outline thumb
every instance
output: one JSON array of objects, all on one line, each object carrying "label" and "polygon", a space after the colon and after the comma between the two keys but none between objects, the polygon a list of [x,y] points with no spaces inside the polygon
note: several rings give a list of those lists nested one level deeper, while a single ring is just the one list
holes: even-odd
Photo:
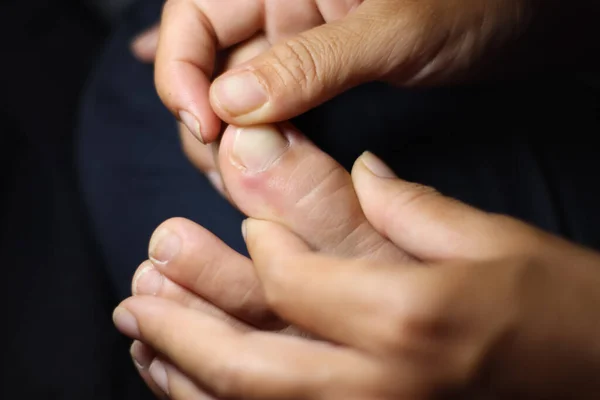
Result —
[{"label": "thumb", "polygon": [[526,252],[532,248],[523,248],[524,244],[531,243],[531,238],[540,237],[537,230],[512,218],[488,213],[470,206],[459,201],[442,195],[430,187],[408,182],[398,179],[391,169],[372,153],[366,152],[355,163],[352,173],[353,182],[364,213],[368,220],[381,235],[388,238],[399,247],[419,259],[426,261],[449,261],[457,259],[488,260],[506,253],[507,249],[514,253],[521,251]]},{"label": "thumb", "polygon": [[241,126],[278,122],[292,118],[359,84],[381,78],[391,69],[390,53],[395,44],[393,38],[387,37],[396,30],[391,25],[397,23],[392,16],[366,14],[369,10],[361,10],[364,4],[343,19],[319,26],[276,44],[264,53],[239,67],[222,75],[216,79],[211,87],[210,98],[213,109],[225,122]]}]

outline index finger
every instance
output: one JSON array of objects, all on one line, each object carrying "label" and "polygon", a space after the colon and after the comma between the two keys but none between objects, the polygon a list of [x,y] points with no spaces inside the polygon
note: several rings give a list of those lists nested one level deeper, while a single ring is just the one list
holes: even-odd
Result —
[{"label": "index finger", "polygon": [[216,139],[220,131],[220,120],[212,110],[208,96],[211,78],[213,74],[217,51],[248,39],[255,35],[263,26],[263,0],[168,0],[164,7],[162,16],[160,34],[155,65],[155,78],[158,94],[168,109],[198,137],[205,143],[210,143]]},{"label": "index finger", "polygon": [[418,302],[430,290],[430,272],[424,268],[414,268],[417,264],[409,262],[388,264],[365,260],[333,257],[314,252],[306,243],[282,225],[249,218],[244,224],[243,230],[248,248],[268,304],[277,315],[290,324],[326,340],[362,350],[372,354],[389,354],[390,344],[403,337],[404,321],[423,308]]}]

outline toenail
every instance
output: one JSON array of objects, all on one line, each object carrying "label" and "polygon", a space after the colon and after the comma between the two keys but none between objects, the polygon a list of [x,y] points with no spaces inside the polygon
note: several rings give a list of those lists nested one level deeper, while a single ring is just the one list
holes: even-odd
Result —
[{"label": "toenail", "polygon": [[163,279],[163,275],[152,265],[146,265],[134,278],[133,289],[134,295],[154,295],[158,294],[162,285]]},{"label": "toenail", "polygon": [[150,241],[149,250],[149,256],[152,261],[161,264],[166,264],[174,258],[178,253],[180,249],[181,243],[179,236],[167,229],[158,229],[153,235]]},{"label": "toenail", "polygon": [[285,152],[289,146],[289,142],[279,130],[273,125],[264,125],[246,128],[241,128],[236,131],[231,158],[231,162],[236,166],[240,167],[250,172],[261,172],[270,168]]}]

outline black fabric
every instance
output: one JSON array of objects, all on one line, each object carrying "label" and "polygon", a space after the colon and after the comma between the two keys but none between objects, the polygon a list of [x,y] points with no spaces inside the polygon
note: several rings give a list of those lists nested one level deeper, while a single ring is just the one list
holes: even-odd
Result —
[{"label": "black fabric", "polygon": [[206,178],[191,166],[182,153],[174,120],[161,103],[154,89],[152,66],[143,64],[134,59],[129,48],[130,39],[157,20],[162,1],[144,1],[130,11],[110,40],[91,79],[83,100],[79,132],[78,157],[80,180],[96,234],[108,263],[110,275],[121,299],[130,295],[131,278],[138,265],[147,258],[148,241],[154,229],[167,218],[178,216],[193,219],[223,238],[235,249],[243,252],[245,247],[239,228],[242,218],[210,185]]},{"label": "black fabric", "polygon": [[112,326],[111,315],[116,299],[88,223],[75,178],[73,158],[73,129],[82,87],[98,49],[105,37],[106,28],[76,1],[47,0],[4,0],[0,5],[0,35],[3,39],[0,73],[0,158],[2,193],[0,204],[0,251],[2,262],[3,349],[1,358],[0,399],[44,399],[87,400],[152,398],[139,380],[127,353],[128,344]]}]

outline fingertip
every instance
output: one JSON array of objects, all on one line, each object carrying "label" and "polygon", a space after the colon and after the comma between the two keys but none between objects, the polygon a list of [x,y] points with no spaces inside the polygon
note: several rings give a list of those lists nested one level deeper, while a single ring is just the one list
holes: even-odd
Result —
[{"label": "fingertip", "polygon": [[368,170],[362,159],[366,152],[365,150],[356,160],[355,160],[351,169],[351,175],[354,181],[355,176],[366,173]]},{"label": "fingertip", "polygon": [[269,114],[270,105],[270,101],[268,90],[261,81],[256,73],[248,69],[230,71],[218,77],[211,85],[209,91],[209,101],[214,112],[227,123],[243,126],[261,124],[274,122]]},{"label": "fingertip", "polygon": [[[373,195],[375,193],[383,193],[391,188],[406,187],[407,189],[415,185],[402,179],[397,176],[397,175],[385,162],[370,151],[365,151],[362,155],[357,158],[353,166],[351,174],[356,191],[364,207],[363,200],[378,197]],[[409,187],[404,186],[409,185]]]},{"label": "fingertip", "polygon": [[[263,227],[260,220],[258,220],[251,218],[246,218],[242,223],[242,234],[246,243],[248,250],[252,257],[252,253],[257,251],[260,244],[261,243],[257,243],[256,238],[261,236],[261,233],[263,233]],[[264,243],[267,245],[269,243]]]},{"label": "fingertip", "polygon": [[131,338],[140,338],[140,333],[139,328],[136,316],[132,313],[130,308],[131,304],[130,298],[121,303],[113,312],[112,318],[114,324],[119,331],[123,334]]},{"label": "fingertip", "polygon": [[190,112],[184,110],[180,110],[178,114],[179,118],[181,122],[193,136],[203,144],[205,143],[202,132],[202,126],[199,121],[199,120],[195,115]]},{"label": "fingertip", "polygon": [[138,290],[138,284],[140,279],[145,273],[154,268],[154,266],[150,260],[146,260],[137,268],[132,279],[131,290],[133,296],[141,294]]},{"label": "fingertip", "polygon": [[156,356],[156,352],[149,346],[138,340],[134,340],[134,341],[130,347],[130,354],[135,365],[140,371],[147,370]]},{"label": "fingertip", "polygon": [[310,252],[310,247],[300,238],[286,227],[278,223],[250,218],[245,220],[244,227],[245,234],[248,250],[252,258],[260,262],[270,261],[265,264],[277,264],[279,259],[284,256],[291,256],[295,254]]},{"label": "fingertip", "polygon": [[176,304],[167,299],[151,295],[136,295],[128,298],[122,301],[116,309],[113,315],[128,313],[137,320],[142,319],[147,316],[155,317],[160,319],[160,315],[164,313],[168,313],[171,306]]},{"label": "fingertip", "polygon": [[359,158],[362,165],[373,175],[379,178],[392,179],[397,179],[396,173],[382,160],[374,154],[369,151],[365,151]]},{"label": "fingertip", "polygon": [[158,56],[155,68],[155,84],[160,99],[176,118],[199,140],[205,144],[213,143],[218,137],[221,129],[221,121],[212,109],[208,96],[210,84],[207,76],[200,69],[189,63],[182,61],[161,62]]}]

